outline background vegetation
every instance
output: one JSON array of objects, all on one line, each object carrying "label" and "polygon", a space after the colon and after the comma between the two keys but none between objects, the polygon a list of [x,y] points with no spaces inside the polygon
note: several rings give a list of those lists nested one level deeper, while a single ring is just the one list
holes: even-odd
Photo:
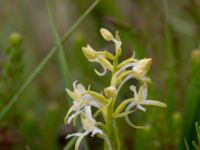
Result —
[{"label": "background vegetation", "polygon": [[[131,119],[140,124],[144,123],[149,125],[148,130],[139,130],[130,128],[123,119],[119,120],[120,124],[120,133],[123,143],[124,150],[130,150],[134,149],[143,150],[149,149],[158,150],[186,149],[184,138],[190,149],[200,148],[200,142],[195,145],[192,141],[197,141],[197,136],[195,128],[195,122],[200,122],[200,8],[200,0],[153,0],[149,1],[143,0],[102,0],[88,13],[87,17],[82,19],[81,23],[78,27],[73,25],[78,19],[88,8],[95,1],[91,0],[86,0],[82,1],[78,0],[63,0],[51,1],[49,15],[45,1],[37,0],[0,0],[0,149],[5,150],[31,149],[32,150],[57,150],[62,149],[70,141],[65,139],[66,135],[77,130],[70,125],[64,125],[63,119],[71,103],[65,92],[65,87],[71,88],[71,83],[77,79],[86,85],[91,84],[96,90],[100,90],[108,84],[106,77],[101,78],[94,73],[93,69],[96,64],[92,64],[87,61],[82,54],[81,47],[89,43],[93,46],[102,49],[108,49],[112,51],[112,45],[105,43],[98,32],[101,27],[105,27],[112,31],[119,30],[123,43],[123,57],[126,58],[131,56],[134,49],[138,58],[152,57],[153,61],[149,76],[151,77],[153,82],[150,86],[149,98],[159,100],[167,103],[168,109],[148,109],[147,113],[143,114],[137,114]],[[101,149],[102,141],[95,138],[88,137],[86,142],[83,145],[84,149]],[[129,96],[128,83],[123,91],[122,99]],[[67,35],[63,42],[63,52],[62,50],[59,37],[65,36],[67,31]],[[54,45],[58,45],[58,51],[54,50],[50,51]],[[77,27],[74,33],[70,34],[75,28],[70,27]],[[36,67],[40,64],[39,68]]]}]

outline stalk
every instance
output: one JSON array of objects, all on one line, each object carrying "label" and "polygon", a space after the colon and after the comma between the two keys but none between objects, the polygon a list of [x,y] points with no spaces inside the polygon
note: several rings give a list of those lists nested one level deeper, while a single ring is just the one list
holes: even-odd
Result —
[{"label": "stalk", "polygon": [[[113,119],[114,108],[116,100],[116,95],[114,98],[110,98],[110,103],[107,108],[106,121],[106,127],[108,139],[110,140],[112,147],[113,150],[120,150],[120,143],[119,136],[118,132],[119,133],[116,121],[117,121],[114,117]],[[118,68],[118,57],[120,56],[115,56],[115,58],[113,62],[113,67],[111,79],[112,79],[115,73],[117,72]],[[104,150],[108,150],[108,147],[107,146],[104,146]],[[104,144],[106,145],[106,143]]]}]

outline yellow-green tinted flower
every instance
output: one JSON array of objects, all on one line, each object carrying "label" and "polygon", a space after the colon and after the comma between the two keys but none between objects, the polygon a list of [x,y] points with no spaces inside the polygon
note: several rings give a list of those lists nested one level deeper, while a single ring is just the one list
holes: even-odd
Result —
[{"label": "yellow-green tinted flower", "polygon": [[92,62],[96,62],[100,64],[102,66],[103,70],[104,71],[100,72],[95,69],[95,72],[100,76],[102,76],[106,74],[107,73],[107,69],[112,71],[113,68],[111,64],[107,58],[108,57],[112,57],[112,55],[108,55],[108,53],[102,52],[101,51],[99,52],[95,51],[90,45],[87,45],[87,47],[83,47],[82,50],[87,59]]},{"label": "yellow-green tinted flower", "polygon": [[120,68],[119,69],[115,74],[112,79],[111,84],[116,87],[118,92],[125,83],[132,78],[135,78],[139,80],[147,81],[149,80],[146,76],[147,73],[150,67],[152,61],[151,58],[146,58],[139,60],[133,59],[135,58],[131,58],[126,60],[120,64],[119,63]]},{"label": "yellow-green tinted flower", "polygon": [[131,69],[133,72],[133,76],[138,79],[143,78],[146,74],[150,68],[151,62],[152,64],[152,59],[150,58],[146,58],[136,61],[125,64],[116,72],[116,76],[117,75],[123,72],[129,68],[131,68]]},{"label": "yellow-green tinted flower", "polygon": [[81,114],[81,123],[84,130],[84,132],[80,133],[74,133],[67,136],[66,138],[70,138],[74,136],[77,136],[78,138],[75,145],[75,150],[78,150],[80,144],[83,138],[89,134],[90,132],[92,137],[97,134],[99,134],[103,136],[103,131],[95,125],[97,125],[97,124],[96,120],[92,117],[91,107],[89,106],[87,106]]},{"label": "yellow-green tinted flower", "polygon": [[[72,120],[73,119],[82,112],[83,112],[85,107],[88,106],[93,106],[98,108],[100,107],[96,100],[89,94],[85,94],[86,90],[84,86],[81,84],[77,84],[77,81],[75,81],[73,85],[74,90],[72,91],[71,91],[67,89],[66,90],[68,94],[73,100],[73,104],[69,110],[68,111],[65,118],[65,122],[67,122],[69,124]],[[75,113],[72,113],[73,112]]]},{"label": "yellow-green tinted flower", "polygon": [[142,105],[152,105],[160,107],[166,107],[168,106],[164,103],[159,101],[153,100],[148,100],[147,97],[147,86],[145,82],[142,86],[141,85],[138,92],[136,91],[136,87],[132,85],[131,87],[130,85],[130,89],[134,92],[134,98],[133,98],[131,103],[127,106],[127,110],[129,110],[135,106],[137,107],[137,109],[144,111],[146,111],[146,107],[145,109]]},{"label": "yellow-green tinted flower", "polygon": [[[140,87],[138,92],[136,91],[136,87],[132,85],[131,87],[130,85],[130,89],[134,92],[134,97],[132,98],[132,102],[130,102],[126,108],[125,112],[130,112],[133,107],[137,107],[135,108],[143,111],[146,111],[146,108],[143,107],[143,105],[151,105],[161,107],[167,107],[167,105],[166,104],[159,101],[153,100],[148,100],[147,97],[147,86],[145,82],[141,87]],[[125,117],[125,118],[127,122],[131,127],[141,129],[147,128],[144,126],[139,126],[132,123],[127,114]]]},{"label": "yellow-green tinted flower", "polygon": [[88,60],[92,60],[96,59],[97,55],[97,52],[89,45],[86,46],[88,47],[83,47],[82,50],[85,56]]}]

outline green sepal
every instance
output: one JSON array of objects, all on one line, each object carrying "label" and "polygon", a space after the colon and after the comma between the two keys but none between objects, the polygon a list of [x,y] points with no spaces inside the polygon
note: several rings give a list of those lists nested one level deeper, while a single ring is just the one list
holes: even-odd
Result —
[{"label": "green sepal", "polygon": [[115,118],[119,118],[124,117],[134,112],[135,111],[127,111],[129,112],[124,112],[116,114],[113,114],[114,119]]},{"label": "green sepal", "polygon": [[87,91],[88,95],[89,94],[99,102],[102,103],[106,104],[110,101],[108,99],[101,94],[98,93],[93,91]]},{"label": "green sepal", "polygon": [[133,98],[129,98],[129,99],[124,100],[116,109],[114,113],[115,116],[122,112],[127,105],[128,104],[133,101]]}]

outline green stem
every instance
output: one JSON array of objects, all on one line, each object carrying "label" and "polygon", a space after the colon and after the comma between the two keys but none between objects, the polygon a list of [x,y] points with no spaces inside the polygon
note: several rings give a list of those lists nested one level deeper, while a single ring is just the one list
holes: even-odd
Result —
[{"label": "green stem", "polygon": [[[115,99],[112,99],[111,102],[108,107],[107,112],[106,121],[106,125],[107,135],[111,143],[112,147],[113,150],[120,150],[120,143],[119,136],[118,132],[119,133],[115,118],[113,118],[113,115],[112,117],[114,110]],[[107,148],[105,145],[104,149],[107,150]]]},{"label": "green stem", "polygon": [[[109,100],[111,101],[109,105],[108,105],[106,117],[106,121],[107,135],[111,143],[112,147],[113,150],[120,150],[120,143],[119,136],[118,132],[119,133],[115,118],[113,118],[114,109],[116,100],[116,97],[113,98]],[[118,69],[118,57],[120,57],[115,55],[115,59],[113,61],[113,67],[111,79],[112,79],[114,75]],[[104,145],[104,149],[107,150],[107,147],[105,146]]]},{"label": "green stem", "polygon": [[[18,98],[30,84],[39,73],[49,61],[53,56],[57,50],[57,47],[54,47],[46,56],[42,61],[31,74],[21,87],[19,89],[10,101],[3,109],[0,113],[0,119],[1,121],[8,112],[9,112],[16,102],[17,102]],[[101,0],[95,0],[92,4],[83,14],[75,23],[68,31],[64,36],[61,41],[61,44],[63,44],[71,35],[77,28],[80,24],[87,16],[95,7],[99,2]]]}]

